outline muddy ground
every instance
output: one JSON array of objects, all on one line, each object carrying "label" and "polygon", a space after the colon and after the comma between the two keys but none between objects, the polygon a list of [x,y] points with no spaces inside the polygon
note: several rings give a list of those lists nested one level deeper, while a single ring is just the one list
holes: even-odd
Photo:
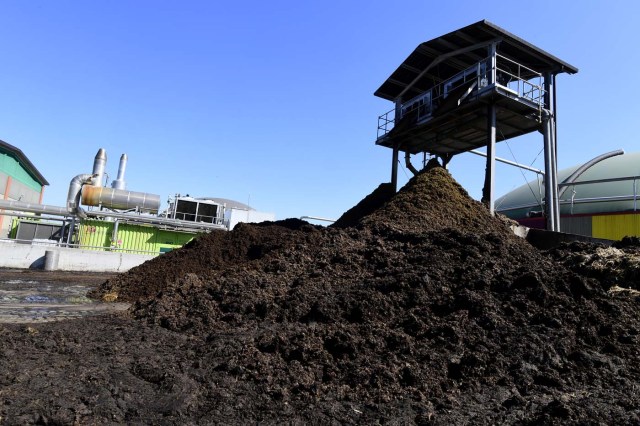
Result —
[{"label": "muddy ground", "polygon": [[61,271],[47,272],[40,270],[22,270],[0,269],[0,324],[11,323],[40,323],[65,319],[77,319],[110,311],[123,310],[128,309],[129,303],[110,303],[93,300],[87,297],[87,292],[104,282],[106,278],[115,274],[65,272]]},{"label": "muddy ground", "polygon": [[0,360],[0,417],[7,424],[131,423],[316,424],[640,424],[639,302],[633,273],[619,273],[616,280],[607,272],[635,265],[636,249],[631,243],[609,258],[595,246],[567,246],[543,254],[511,234],[504,220],[493,218],[439,167],[433,167],[411,180],[397,195],[380,187],[330,229],[295,220],[237,227],[233,232],[209,234],[98,286],[94,298],[132,303],[128,312],[31,326],[2,324]]}]

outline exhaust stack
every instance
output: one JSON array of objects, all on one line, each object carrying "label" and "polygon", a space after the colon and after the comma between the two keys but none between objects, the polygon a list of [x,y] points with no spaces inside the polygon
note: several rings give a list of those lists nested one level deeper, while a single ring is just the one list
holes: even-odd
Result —
[{"label": "exhaust stack", "polygon": [[92,181],[92,186],[102,186],[105,170],[107,158],[106,151],[102,148],[100,148],[97,153],[95,157],[93,169],[93,173],[94,177]]},{"label": "exhaust stack", "polygon": [[124,179],[125,172],[128,158],[126,154],[122,154],[120,160],[118,172],[117,177],[112,183],[112,188],[120,190],[126,190],[126,183]]}]

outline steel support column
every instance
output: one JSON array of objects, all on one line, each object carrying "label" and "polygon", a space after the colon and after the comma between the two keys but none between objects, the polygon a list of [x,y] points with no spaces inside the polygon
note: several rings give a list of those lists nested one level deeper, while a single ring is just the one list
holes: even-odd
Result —
[{"label": "steel support column", "polygon": [[551,138],[551,147],[552,145],[551,154],[552,168],[553,172],[552,177],[552,186],[553,208],[553,212],[555,219],[556,227],[555,231],[560,232],[561,228],[560,219],[560,205],[558,185],[557,170],[557,147],[555,133],[555,121],[553,115],[549,120],[549,130]]},{"label": "steel support column", "polygon": [[496,158],[495,154],[496,134],[496,109],[494,104],[490,103],[487,108],[488,129],[487,140],[487,157],[485,176],[485,181],[483,191],[482,202],[487,205],[488,208],[491,215],[494,215],[495,195],[494,186],[495,188],[495,168]]},{"label": "steel support column", "polygon": [[547,222],[547,229],[553,231],[559,231],[559,211],[557,208],[557,172],[554,166],[554,160],[553,131],[552,120],[548,112],[545,110],[543,118],[544,159],[545,167],[545,210]]},{"label": "steel support column", "polygon": [[[487,206],[491,215],[495,215],[494,207],[495,205],[495,155],[496,133],[496,108],[492,101],[487,108],[487,157],[484,186],[482,200]],[[497,43],[495,42],[488,46],[488,52],[490,64],[489,74],[490,78],[489,85],[496,84],[497,64]]]},{"label": "steel support column", "polygon": [[547,214],[547,229],[558,232],[560,231],[560,205],[558,193],[557,166],[557,135],[555,119],[555,110],[556,106],[555,97],[555,75],[548,73],[544,75],[544,95],[545,111],[543,111],[543,131],[545,155],[545,198]]},{"label": "steel support column", "polygon": [[[393,146],[392,162],[391,185],[395,193],[397,190],[397,183],[399,155],[399,145],[396,141]],[[394,124],[398,124],[402,117],[402,100],[399,96],[395,101],[395,105]]]},{"label": "steel support column", "polygon": [[394,192],[397,191],[398,172],[399,150],[398,144],[394,144],[393,148],[392,159],[391,184],[394,191]]}]

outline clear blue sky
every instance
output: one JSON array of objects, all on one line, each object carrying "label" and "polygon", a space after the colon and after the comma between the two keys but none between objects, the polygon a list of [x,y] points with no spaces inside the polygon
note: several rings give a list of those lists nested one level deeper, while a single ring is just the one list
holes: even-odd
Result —
[{"label": "clear blue sky", "polygon": [[[127,152],[129,161],[126,178],[129,190],[159,194],[162,200],[175,193],[230,198],[276,214],[277,219],[313,215],[336,218],[390,176],[390,150],[374,145],[378,115],[392,108],[392,103],[373,97],[373,92],[418,44],[485,18],[579,68],[579,74],[558,78],[559,168],[569,167],[612,149],[640,150],[634,126],[640,117],[640,85],[635,76],[640,64],[638,49],[639,2],[543,1],[508,7],[506,2],[362,1],[94,1],[43,1],[0,0],[0,139],[21,148],[49,181],[44,203],[64,206],[69,182],[76,174],[90,173],[97,149],[106,148],[109,159],[106,170],[114,180],[120,155]],[[483,158],[467,154],[455,157],[450,166],[455,178],[476,198],[480,196],[484,170]],[[497,155],[530,164],[543,146],[540,135],[499,144]],[[496,182],[498,196],[524,183],[520,171],[500,165]],[[533,165],[543,168],[541,156]]]}]

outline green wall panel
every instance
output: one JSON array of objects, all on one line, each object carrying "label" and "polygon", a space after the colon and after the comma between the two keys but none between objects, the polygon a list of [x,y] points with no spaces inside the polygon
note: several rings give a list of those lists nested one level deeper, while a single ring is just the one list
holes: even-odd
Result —
[{"label": "green wall panel", "polygon": [[30,175],[14,157],[1,151],[0,153],[0,171],[12,176],[12,179],[15,179],[19,181],[36,191],[41,191],[42,186]]},{"label": "green wall panel", "polygon": [[114,246],[121,249],[127,250],[158,253],[168,251],[182,246],[194,238],[196,234],[174,231],[163,230],[151,226],[128,224],[120,224],[118,228],[117,241],[112,242],[111,240],[113,233],[114,222],[95,220],[84,220],[79,228],[79,240],[81,246],[102,247],[107,247]]}]

